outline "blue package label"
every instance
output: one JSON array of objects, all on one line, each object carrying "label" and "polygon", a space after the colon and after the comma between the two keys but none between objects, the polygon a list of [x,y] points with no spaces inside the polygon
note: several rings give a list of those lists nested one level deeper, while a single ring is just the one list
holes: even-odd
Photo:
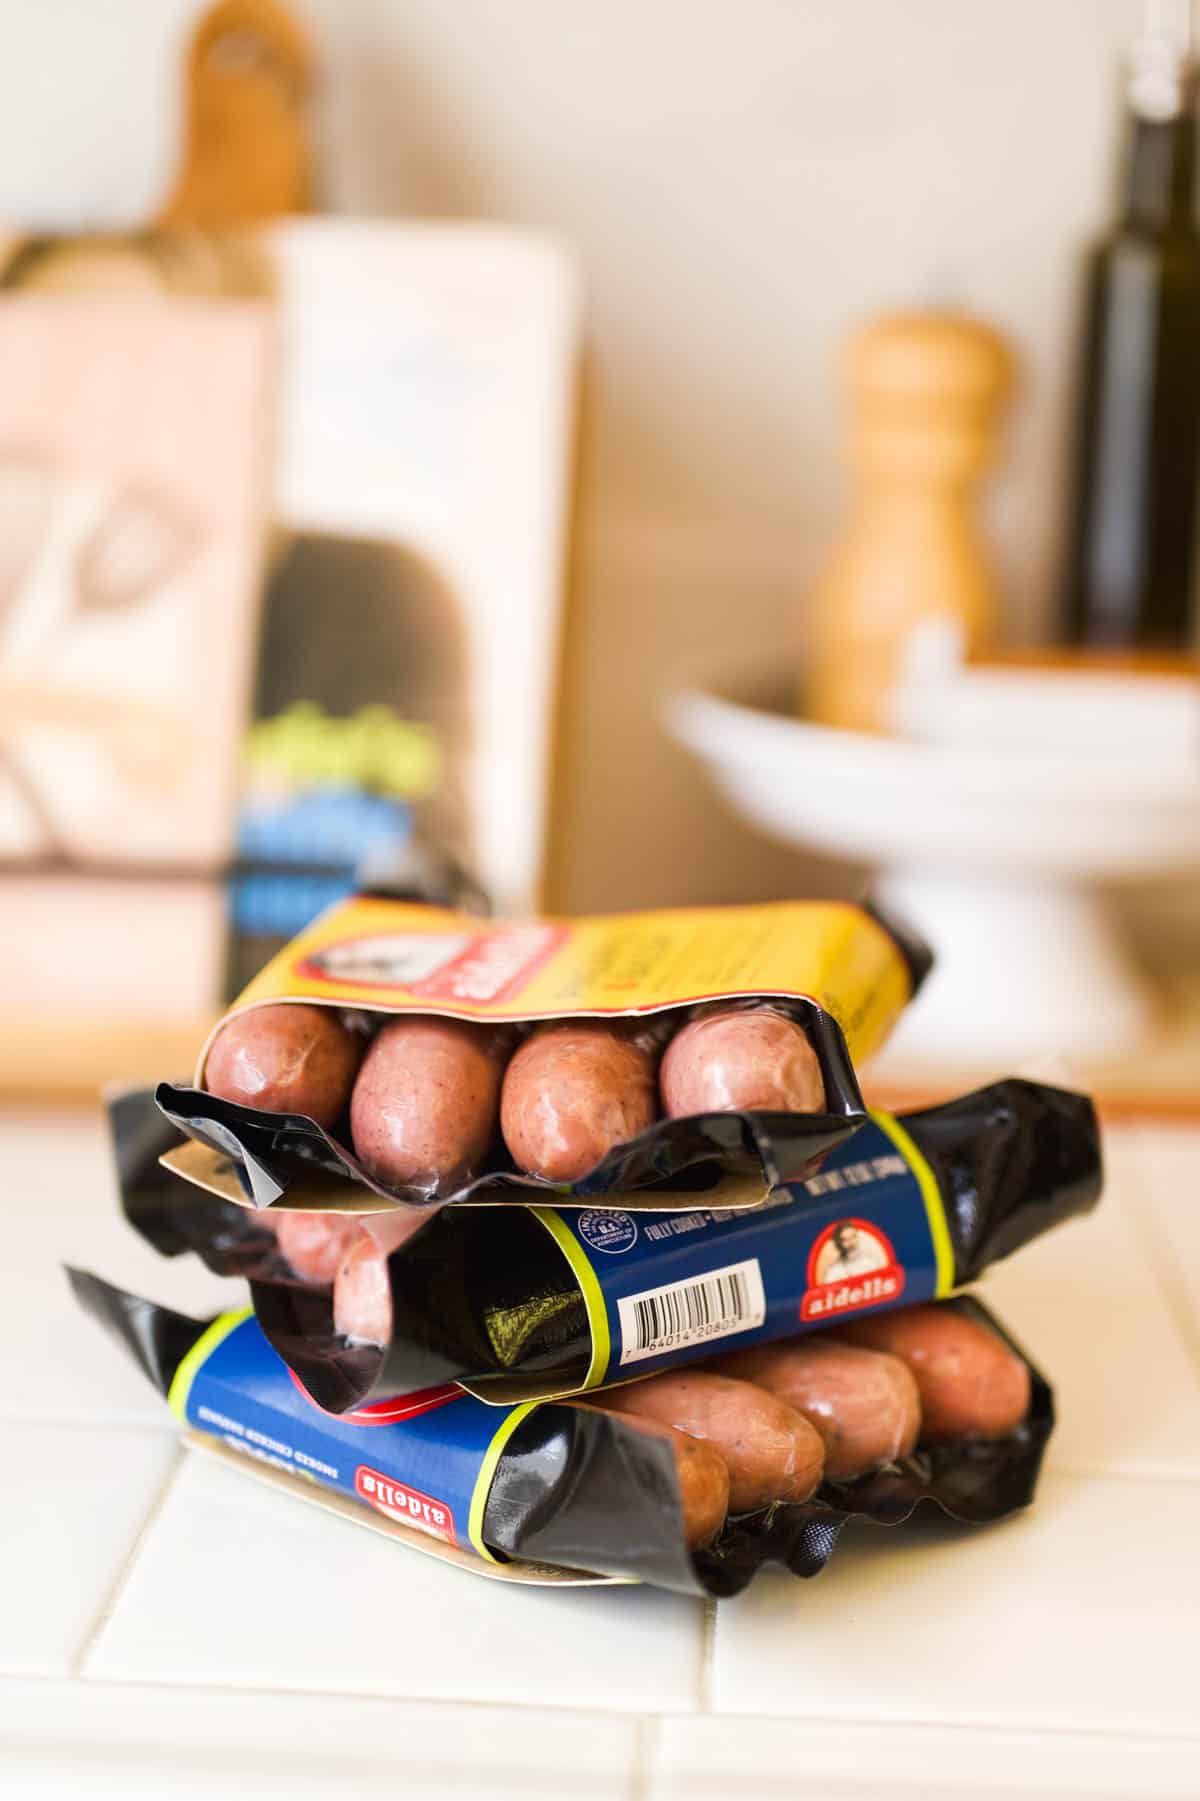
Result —
[{"label": "blue package label", "polygon": [[937,1180],[914,1143],[893,1116],[876,1111],[868,1124],[828,1157],[817,1175],[773,1192],[762,1207],[744,1211],[697,1209],[675,1214],[633,1214],[597,1209],[533,1209],[571,1263],[587,1306],[593,1341],[587,1387],[693,1360],[707,1346],[727,1351],[829,1325],[863,1310],[880,1310],[945,1295],[954,1284],[953,1254]]},{"label": "blue package label", "polygon": [[473,1398],[453,1383],[369,1404],[344,1416],[327,1414],[314,1403],[266,1340],[250,1308],[222,1316],[200,1338],[180,1364],[168,1396],[175,1413],[195,1429],[278,1468],[354,1497],[387,1517],[495,1561],[482,1539],[483,1517],[494,1471],[509,1437],[532,1408],[528,1403],[499,1410]]},{"label": "blue package label", "polygon": [[230,910],[234,929],[247,936],[286,937],[300,931],[324,910],[352,894],[356,886],[355,873],[351,868],[340,874],[312,874],[301,871],[267,872],[238,869],[230,880]]}]

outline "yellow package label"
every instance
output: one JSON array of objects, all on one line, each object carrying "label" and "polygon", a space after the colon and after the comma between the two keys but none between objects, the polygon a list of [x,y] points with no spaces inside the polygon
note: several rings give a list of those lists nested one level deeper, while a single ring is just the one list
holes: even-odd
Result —
[{"label": "yellow package label", "polygon": [[855,1062],[865,1058],[881,1043],[912,992],[908,964],[890,933],[862,907],[839,902],[783,902],[752,906],[677,909],[596,917],[491,921],[410,903],[361,897],[340,904],[312,924],[269,963],[243,992],[233,1011],[286,998],[390,1012],[417,1011],[500,1022],[567,1016],[639,1014],[716,999],[765,996],[811,999],[837,1021]]}]

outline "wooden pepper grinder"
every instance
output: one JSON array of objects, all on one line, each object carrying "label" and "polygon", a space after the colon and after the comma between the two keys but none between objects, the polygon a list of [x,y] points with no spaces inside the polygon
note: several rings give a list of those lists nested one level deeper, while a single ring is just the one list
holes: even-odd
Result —
[{"label": "wooden pepper grinder", "polygon": [[849,730],[889,730],[889,701],[906,646],[915,627],[936,618],[960,622],[969,650],[984,647],[993,635],[997,609],[996,592],[978,520],[974,489],[994,456],[1001,412],[1012,385],[1013,359],[1001,335],[976,320],[950,314],[919,313],[888,316],[859,330],[849,342],[847,363],[851,395],[850,453],[857,480],[857,499],[844,538],[814,593],[801,711],[815,721]]},{"label": "wooden pepper grinder", "polygon": [[313,56],[306,33],[279,0],[218,0],[203,13],[188,52],[185,141],[182,168],[156,223],[164,228],[222,231],[309,210],[312,205],[312,158],[306,112],[312,84]]}]

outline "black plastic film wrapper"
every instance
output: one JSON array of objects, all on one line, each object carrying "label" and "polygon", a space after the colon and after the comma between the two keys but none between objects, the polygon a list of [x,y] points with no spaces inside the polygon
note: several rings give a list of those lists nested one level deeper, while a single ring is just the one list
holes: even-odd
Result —
[{"label": "black plastic film wrapper", "polygon": [[[340,1413],[372,1395],[407,1391],[451,1378],[512,1399],[514,1380],[525,1380],[530,1394],[569,1391],[587,1384],[594,1336],[579,1280],[537,1216],[504,1208],[457,1209],[442,1214],[388,1259],[394,1329],[389,1345],[351,1344],[334,1331],[331,1293],[297,1281],[256,1215],[176,1181],[156,1167],[167,1135],[144,1094],[116,1102],[112,1115],[125,1212],[135,1227],[166,1255],[193,1249],[217,1272],[250,1278],[254,1305],[268,1339],[322,1406]],[[1099,1126],[1091,1100],[1076,1092],[1012,1077],[950,1101],[899,1116],[898,1124],[920,1153],[940,1196],[953,1260],[952,1287],[971,1282],[990,1265],[1095,1204],[1102,1185]],[[780,1231],[791,1230],[778,1207],[741,1214],[746,1244],[764,1244],[763,1259],[779,1268]],[[800,1230],[823,1203],[799,1188],[787,1211]],[[720,1252],[726,1263],[740,1254],[727,1227]],[[855,1190],[855,1207],[870,1210],[869,1189]]]},{"label": "black plastic film wrapper", "polygon": [[[1054,1425],[1053,1397],[1044,1379],[995,1318],[968,1297],[942,1304],[962,1311],[999,1334],[1031,1370],[1031,1403],[1022,1424],[1000,1440],[964,1440],[915,1451],[910,1457],[851,1483],[823,1485],[811,1502],[731,1518],[712,1547],[690,1555],[684,1544],[679,1493],[670,1444],[639,1431],[635,1423],[584,1406],[552,1403],[532,1409],[509,1438],[491,1480],[481,1525],[485,1543],[496,1558],[645,1582],[681,1592],[725,1596],[741,1591],[764,1562],[781,1562],[800,1578],[817,1575],[834,1552],[842,1526],[855,1519],[897,1525],[925,1504],[963,1524],[982,1525],[1028,1505],[1034,1495],[1045,1447]],[[156,1389],[166,1396],[181,1364],[211,1326],[122,1291],[85,1271],[67,1271],[77,1300],[132,1356]],[[363,1457],[374,1456],[372,1428],[360,1428]],[[299,1485],[309,1497],[314,1490],[307,1477]],[[312,1419],[320,1431],[321,1412],[313,1407]]]}]

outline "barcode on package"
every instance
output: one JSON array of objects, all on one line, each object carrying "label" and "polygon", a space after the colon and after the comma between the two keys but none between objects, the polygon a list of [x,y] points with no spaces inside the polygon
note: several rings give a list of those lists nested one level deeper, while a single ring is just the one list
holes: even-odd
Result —
[{"label": "barcode on package", "polygon": [[765,1298],[759,1260],[752,1259],[708,1273],[704,1276],[617,1300],[621,1342],[620,1365],[760,1327],[765,1320]]}]

